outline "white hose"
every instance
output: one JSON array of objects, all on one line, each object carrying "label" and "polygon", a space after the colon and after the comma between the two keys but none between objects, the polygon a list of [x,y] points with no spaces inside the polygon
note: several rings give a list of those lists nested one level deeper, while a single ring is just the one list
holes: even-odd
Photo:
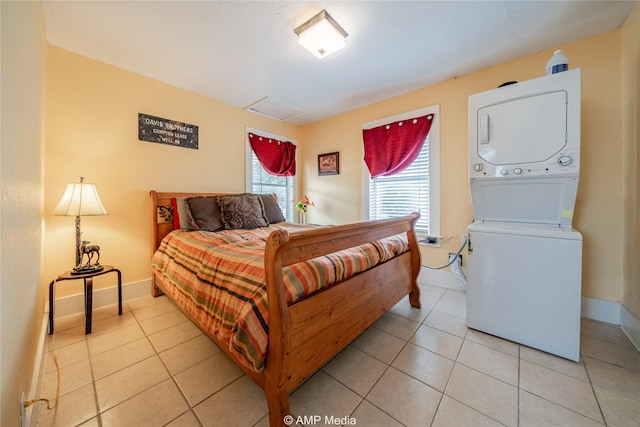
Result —
[{"label": "white hose", "polygon": [[461,268],[461,264],[462,260],[461,254],[465,247],[467,243],[467,235],[463,233],[462,238],[462,244],[456,253],[450,259],[448,263],[442,266],[435,267],[424,265],[424,267],[435,270],[441,270],[449,266],[459,286],[466,290],[467,284],[466,278]]},{"label": "white hose", "polygon": [[461,268],[461,259],[459,255],[455,258],[455,262],[451,264],[450,268],[457,282],[460,287],[466,290],[467,284],[466,278]]}]

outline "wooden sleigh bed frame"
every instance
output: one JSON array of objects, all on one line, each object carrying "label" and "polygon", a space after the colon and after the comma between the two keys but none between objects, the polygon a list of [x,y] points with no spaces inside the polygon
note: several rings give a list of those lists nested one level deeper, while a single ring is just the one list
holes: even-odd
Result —
[{"label": "wooden sleigh bed frame", "polygon": [[[264,370],[256,372],[236,361],[235,357],[214,335],[206,333],[251,378],[263,389],[268,406],[270,427],[283,426],[285,416],[290,414],[288,394],[320,368],[408,294],[412,307],[420,308],[420,296],[417,281],[421,263],[415,228],[419,213],[400,218],[312,229],[291,233],[281,230],[270,233],[265,250],[265,271],[267,290],[269,323],[267,355]],[[308,297],[287,305],[282,272],[282,267],[401,233],[406,233],[410,250],[351,278],[322,290]],[[152,256],[166,235],[173,230],[173,223],[158,221],[158,208],[171,207],[171,198],[221,195],[221,193],[183,193],[151,191],[152,211]],[[153,277],[152,294],[158,297],[166,284],[157,277]]]}]

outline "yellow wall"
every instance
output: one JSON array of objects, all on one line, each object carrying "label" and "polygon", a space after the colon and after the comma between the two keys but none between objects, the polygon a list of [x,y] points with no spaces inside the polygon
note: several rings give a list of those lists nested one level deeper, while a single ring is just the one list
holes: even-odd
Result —
[{"label": "yellow wall", "polygon": [[[67,184],[78,180],[78,176],[84,176],[87,182],[95,184],[109,216],[82,217],[83,238],[101,246],[101,264],[115,264],[121,269],[125,285],[150,278],[150,211],[149,190],[172,191],[214,191],[243,192],[245,188],[245,125],[299,140],[300,128],[262,117],[225,104],[49,45],[47,61],[47,84],[48,92],[46,134],[44,206],[45,234],[43,253],[43,268],[41,282],[45,284],[74,265],[74,218],[51,215]],[[138,140],[138,112],[199,126],[199,150],[194,150]],[[58,285],[57,297],[81,292],[82,281],[63,282]],[[115,276],[105,274],[96,284],[96,288],[112,286]]]},{"label": "yellow wall", "polygon": [[[452,237],[443,242],[441,249],[423,248],[423,263],[440,266],[460,244],[460,236],[472,220],[472,212],[467,173],[467,104],[469,95],[493,88],[506,81],[524,81],[544,75],[546,63],[555,48],[440,83],[305,127],[304,134],[305,191],[317,204],[308,216],[311,221],[338,223],[357,221],[362,217],[361,198],[363,158],[361,127],[363,123],[436,104],[440,104],[441,149],[441,236]],[[620,54],[620,31],[613,31],[559,47],[569,58],[570,68],[582,68],[582,139],[581,174],[573,227],[582,232],[584,240],[583,263],[583,296],[615,301],[622,301],[622,245],[623,225]],[[317,153],[340,150],[340,176],[318,177],[314,170]]]},{"label": "yellow wall", "polygon": [[43,310],[44,288],[38,285],[41,264],[42,198],[42,155],[44,142],[45,72],[45,44],[43,19],[40,2],[2,2],[0,3],[2,48],[1,135],[0,178],[1,191],[0,212],[0,338],[0,426],[20,426],[18,405],[22,391],[28,400],[34,397],[31,382],[43,328]]},{"label": "yellow wall", "polygon": [[624,222],[624,258],[623,303],[625,307],[636,319],[640,319],[640,252],[640,228],[637,223],[640,213],[640,176],[637,169],[640,164],[640,122],[639,118],[640,112],[640,5],[637,5],[626,21],[622,29],[622,98],[623,106],[624,184],[625,211]]}]

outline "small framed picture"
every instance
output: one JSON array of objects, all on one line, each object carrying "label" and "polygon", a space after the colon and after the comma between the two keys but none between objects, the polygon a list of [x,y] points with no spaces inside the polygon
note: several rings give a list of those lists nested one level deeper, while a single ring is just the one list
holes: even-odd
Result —
[{"label": "small framed picture", "polygon": [[318,155],[318,176],[329,175],[335,175],[339,174],[339,152],[335,152],[331,153],[322,154]]}]

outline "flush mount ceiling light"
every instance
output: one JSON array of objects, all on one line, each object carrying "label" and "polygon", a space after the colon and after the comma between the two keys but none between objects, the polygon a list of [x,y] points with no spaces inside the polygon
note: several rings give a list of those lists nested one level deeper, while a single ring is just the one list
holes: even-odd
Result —
[{"label": "flush mount ceiling light", "polygon": [[348,35],[346,31],[324,10],[322,11],[295,29],[294,31],[298,37],[298,42],[310,52],[318,58],[321,59],[345,47],[345,39]]}]

